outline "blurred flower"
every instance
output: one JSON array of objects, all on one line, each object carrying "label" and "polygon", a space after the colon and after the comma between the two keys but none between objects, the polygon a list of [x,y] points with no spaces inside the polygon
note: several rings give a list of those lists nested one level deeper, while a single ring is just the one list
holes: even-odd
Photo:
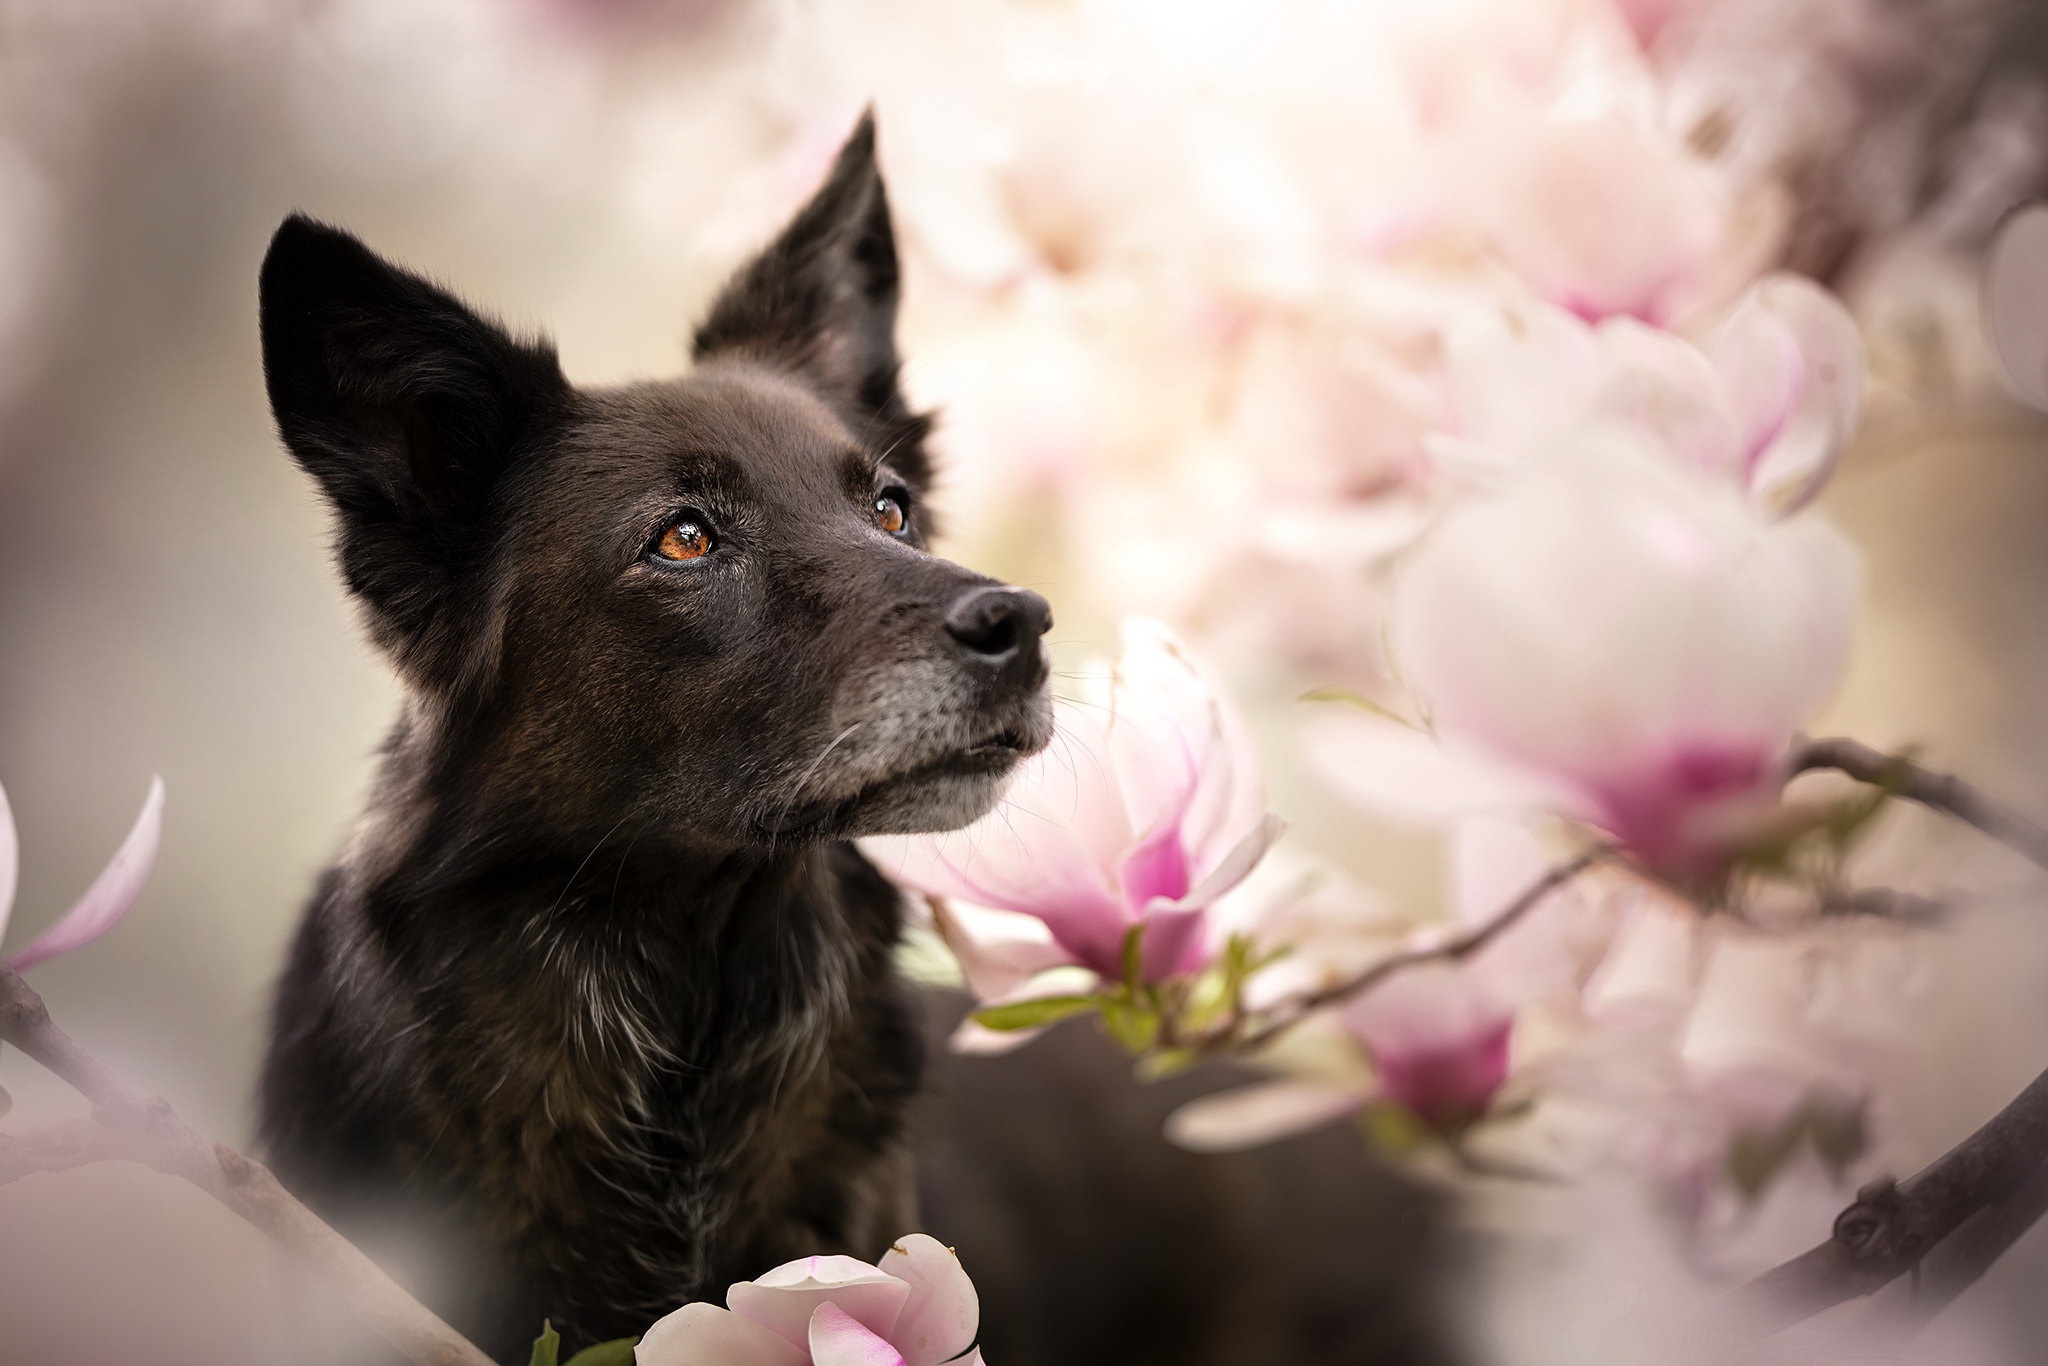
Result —
[{"label": "blurred flower", "polygon": [[870,839],[862,847],[894,880],[917,891],[1011,914],[1007,921],[942,914],[937,925],[960,959],[971,986],[985,998],[1002,995],[1044,968],[1070,963],[1121,980],[1126,936],[1142,925],[1142,975],[1151,981],[1203,967],[1212,952],[1205,919],[1210,904],[1245,878],[1275,838],[1279,825],[1266,814],[1258,757],[1230,701],[1163,626],[1137,618],[1125,626],[1125,649],[1103,696],[1058,704],[1055,745],[1026,764],[1001,806],[960,832]]},{"label": "blurred flower", "polygon": [[1629,318],[1611,318],[1594,327],[1561,309],[1546,306],[1475,314],[1449,336],[1447,378],[1460,435],[1433,443],[1439,458],[1487,483],[1509,477],[1590,420],[1627,427],[1682,464],[1731,480],[1764,507],[1787,512],[1808,503],[1824,484],[1860,412],[1864,370],[1861,341],[1854,321],[1834,296],[1803,278],[1776,274],[1746,294],[1703,347]]},{"label": "blurred flower", "polygon": [[812,1256],[781,1265],[757,1279],[731,1285],[725,1309],[702,1301],[686,1305],[651,1326],[634,1351],[638,1366],[938,1366],[942,1363],[980,1366],[981,1354],[973,1346],[979,1323],[978,1295],[955,1254],[930,1236],[915,1234],[903,1238],[874,1266],[849,1256]]},{"label": "blurred flower", "polygon": [[1542,297],[1587,319],[1624,315],[1659,325],[1672,320],[1712,261],[1733,216],[1728,195],[1714,169],[1670,135],[1618,114],[1499,121],[1483,160],[1474,209],[1505,263]]},{"label": "blurred flower", "polygon": [[1314,726],[1311,758],[1334,787],[1386,813],[1435,820],[1474,810],[1534,807],[1570,814],[1612,834],[1649,865],[1679,878],[1712,878],[1774,808],[1788,742],[1832,690],[1844,664],[1857,594],[1857,557],[1836,530],[1822,521],[1768,522],[1729,488],[1672,465],[1640,432],[1601,423],[1506,493],[1456,507],[1426,540],[1395,587],[1393,653],[1431,721],[1434,736],[1334,708]]},{"label": "blurred flower", "polygon": [[[84,894],[54,923],[28,945],[6,958],[8,966],[21,973],[47,960],[88,945],[109,932],[129,912],[149,877],[160,845],[163,792],[162,780],[155,777],[131,832]],[[18,842],[10,805],[0,790],[0,937],[4,934],[11,913],[18,872]]]}]

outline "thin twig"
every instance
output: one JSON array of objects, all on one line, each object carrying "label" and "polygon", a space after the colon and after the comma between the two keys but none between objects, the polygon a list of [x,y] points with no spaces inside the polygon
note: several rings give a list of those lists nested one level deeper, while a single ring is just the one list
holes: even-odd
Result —
[{"label": "thin twig", "polygon": [[1888,754],[1848,738],[1830,738],[1804,741],[1793,756],[1791,773],[1832,769],[1869,784],[1883,788],[1975,827],[2043,868],[2048,868],[2048,830],[1954,775],[1923,767],[1904,757]]},{"label": "thin twig", "polygon": [[493,1366],[487,1356],[393,1281],[381,1268],[289,1193],[263,1164],[205,1138],[176,1115],[167,1101],[130,1085],[53,1023],[43,1000],[16,972],[0,964],[0,1038],[41,1063],[85,1097],[94,1106],[91,1122],[10,1136],[0,1148],[0,1174],[59,1169],[101,1160],[132,1160],[192,1182],[346,1291],[359,1317],[416,1366]]},{"label": "thin twig", "polygon": [[2038,1216],[2042,1196],[2033,1180],[2048,1160],[2048,1072],[2044,1072],[1992,1119],[1905,1183],[1879,1182],[1865,1187],[1838,1217],[1829,1240],[1754,1279],[1738,1293],[1753,1331],[1770,1334],[1847,1300],[1869,1294],[1924,1262],[1939,1270],[1942,1303],[1977,1277]]},{"label": "thin twig", "polygon": [[1583,851],[1572,859],[1549,870],[1488,921],[1466,933],[1436,945],[1405,950],[1381,960],[1349,978],[1281,1002],[1264,1014],[1255,1030],[1240,1034],[1243,1022],[1235,1019],[1193,1046],[1203,1050],[1224,1046],[1246,1051],[1255,1050],[1318,1011],[1356,997],[1398,973],[1426,963],[1460,961],[1474,955],[1525,916],[1552,893],[1617,852],[1613,845],[1602,844]]}]

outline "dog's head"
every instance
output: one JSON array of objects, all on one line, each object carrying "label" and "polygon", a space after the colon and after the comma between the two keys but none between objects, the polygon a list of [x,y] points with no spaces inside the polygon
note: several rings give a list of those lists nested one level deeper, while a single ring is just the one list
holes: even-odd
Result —
[{"label": "dog's head", "polygon": [[437,287],[381,260],[351,236],[295,215],[278,230],[261,271],[261,321],[266,383],[284,441],[336,508],[341,571],[417,700],[511,802],[556,819],[638,816],[698,840],[729,844],[959,827],[991,808],[1005,774],[1051,738],[1041,637],[1051,622],[1046,602],[928,554],[926,419],[910,412],[897,386],[898,260],[870,122],[863,119],[819,193],[723,291],[695,338],[695,369],[680,379],[592,392],[568,385],[548,344],[515,339]]}]

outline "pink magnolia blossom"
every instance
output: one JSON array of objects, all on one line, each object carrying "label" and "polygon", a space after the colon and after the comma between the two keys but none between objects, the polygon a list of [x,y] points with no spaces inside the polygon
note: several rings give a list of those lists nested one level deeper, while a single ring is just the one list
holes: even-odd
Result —
[{"label": "pink magnolia blossom", "polygon": [[1594,115],[1501,119],[1475,171],[1474,210],[1504,262],[1540,296],[1589,320],[1621,315],[1656,324],[1668,323],[1691,302],[1735,228],[1732,198],[1714,169],[1676,139],[1640,120],[1617,112]]},{"label": "pink magnolia blossom", "polygon": [[961,961],[971,987],[986,999],[1013,991],[1041,970],[1070,964],[1119,979],[1126,936],[1142,926],[1142,969],[1148,980],[1196,970],[1209,960],[1208,909],[1248,874],[1275,838],[1279,824],[1265,813],[1263,784],[1255,750],[1232,704],[1168,630],[1155,623],[1135,619],[1125,626],[1125,651],[1101,696],[1057,704],[1058,740],[1026,765],[999,808],[964,830],[937,835],[869,839],[862,848],[904,887],[967,904],[939,916],[938,928]]},{"label": "pink magnolia blossom", "polygon": [[1433,822],[1473,810],[1537,808],[1565,813],[1611,833],[1647,863],[1677,877],[1711,877],[1773,807],[1789,742],[1832,691],[1845,662],[1857,595],[1858,561],[1844,538],[1821,520],[1768,521],[1732,489],[1674,465],[1630,431],[1598,427],[1502,495],[1475,498],[1449,513],[1404,569],[1392,607],[1393,654],[1431,724],[1431,735],[1332,707],[1316,719],[1310,758],[1335,788],[1383,812]]},{"label": "pink magnolia blossom", "polygon": [[1701,345],[1623,316],[1592,325],[1562,309],[1542,305],[1473,315],[1448,338],[1448,381],[1460,435],[1435,441],[1438,456],[1490,483],[1513,475],[1589,421],[1625,425],[1680,463],[1731,481],[1763,506],[1786,513],[1808,503],[1824,485],[1859,416],[1864,378],[1863,348],[1855,322],[1832,294],[1799,277],[1776,274],[1751,289]]},{"label": "pink magnolia blossom", "polygon": [[[130,833],[88,889],[64,914],[28,945],[5,958],[8,966],[21,973],[51,958],[82,948],[106,934],[129,912],[149,877],[160,845],[163,792],[161,778],[153,779],[147,797]],[[18,872],[18,843],[14,821],[4,791],[0,791],[0,937],[4,934],[11,913]]]},{"label": "pink magnolia blossom", "polygon": [[640,1366],[981,1366],[980,1350],[973,1346],[979,1323],[978,1296],[955,1253],[927,1235],[903,1237],[875,1266],[843,1255],[807,1257],[779,1266],[757,1279],[731,1285],[725,1309],[702,1301],[686,1305],[651,1326],[634,1351]]},{"label": "pink magnolia blossom", "polygon": [[[1612,937],[1612,898],[1567,887],[1466,961],[1422,964],[1396,974],[1327,1016],[1358,1055],[1356,1068],[1285,1076],[1204,1098],[1179,1110],[1168,1123],[1169,1138],[1195,1150],[1233,1149],[1270,1141],[1359,1110],[1375,1100],[1393,1101],[1437,1133],[1455,1133],[1484,1116],[1511,1075],[1511,1044],[1518,1016],[1561,995],[1573,1005]],[[1520,822],[1479,816],[1463,822],[1450,845],[1455,924],[1428,926],[1382,948],[1379,957],[1403,948],[1416,948],[1491,921],[1552,864],[1553,853]],[[1302,959],[1315,960],[1320,946],[1312,941],[1296,945],[1269,974],[1294,979]],[[1336,976],[1349,978],[1366,964],[1347,960]],[[1286,994],[1328,983],[1291,981]],[[1249,996],[1264,999],[1257,977]]]}]

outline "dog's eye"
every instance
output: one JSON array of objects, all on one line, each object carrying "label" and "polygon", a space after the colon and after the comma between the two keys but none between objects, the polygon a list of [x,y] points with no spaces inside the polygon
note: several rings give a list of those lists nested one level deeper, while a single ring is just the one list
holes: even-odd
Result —
[{"label": "dog's eye", "polygon": [[877,496],[873,505],[877,525],[890,535],[900,535],[906,530],[908,523],[907,496],[897,490],[890,490]]},{"label": "dog's eye", "polygon": [[684,517],[666,529],[653,551],[656,555],[666,560],[680,562],[698,559],[710,553],[714,546],[713,538],[707,528],[694,517]]}]

